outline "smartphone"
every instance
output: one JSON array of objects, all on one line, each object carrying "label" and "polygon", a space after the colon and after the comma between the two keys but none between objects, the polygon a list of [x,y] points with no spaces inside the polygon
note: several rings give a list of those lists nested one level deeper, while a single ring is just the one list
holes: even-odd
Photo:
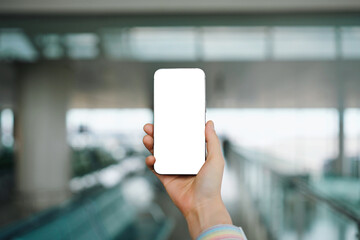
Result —
[{"label": "smartphone", "polygon": [[159,174],[174,175],[195,175],[198,173],[205,161],[205,134],[206,108],[205,85],[205,74],[203,70],[192,68],[180,68],[178,69],[160,69],[155,72],[154,77],[154,156],[156,160],[154,167],[155,171]]}]

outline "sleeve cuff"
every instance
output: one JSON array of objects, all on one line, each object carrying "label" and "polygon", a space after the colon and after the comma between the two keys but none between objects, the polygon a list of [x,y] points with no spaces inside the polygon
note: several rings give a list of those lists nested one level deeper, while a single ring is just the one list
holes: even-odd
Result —
[{"label": "sleeve cuff", "polygon": [[233,225],[223,224],[219,225],[217,225],[207,229],[200,234],[197,238],[197,240],[227,240],[225,239],[232,240],[247,240],[247,239],[241,227],[237,227]]}]

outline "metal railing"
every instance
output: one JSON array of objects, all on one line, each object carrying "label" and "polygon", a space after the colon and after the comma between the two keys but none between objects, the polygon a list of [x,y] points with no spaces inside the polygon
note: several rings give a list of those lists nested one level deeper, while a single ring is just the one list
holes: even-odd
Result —
[{"label": "metal railing", "polygon": [[[257,155],[233,145],[229,144],[224,150],[225,155],[230,164],[234,166],[238,173],[238,179],[243,185],[250,196],[255,208],[268,232],[268,239],[319,239],[319,234],[326,234],[321,238],[342,240],[353,239],[360,239],[360,217],[358,212],[351,208],[342,200],[335,199],[312,187],[309,174],[303,172],[297,171],[293,168],[287,168],[286,163],[282,163],[261,154]],[[325,238],[329,235],[333,238]]]}]

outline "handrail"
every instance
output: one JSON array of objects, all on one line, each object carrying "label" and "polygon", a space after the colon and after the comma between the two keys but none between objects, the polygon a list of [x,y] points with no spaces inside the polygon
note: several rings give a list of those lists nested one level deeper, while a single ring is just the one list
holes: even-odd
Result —
[{"label": "handrail", "polygon": [[297,191],[303,195],[308,198],[325,204],[333,210],[343,216],[352,221],[356,223],[357,229],[357,234],[356,236],[358,240],[360,240],[360,215],[345,205],[340,203],[334,199],[324,196],[313,190],[310,186],[297,176],[290,177],[285,175],[283,170],[277,170],[274,166],[270,166],[262,162],[257,159],[250,159],[242,154],[237,150],[240,148],[230,143],[229,149],[224,149],[226,157],[228,151],[230,150],[232,154],[236,154],[240,158],[248,162],[260,164],[262,167],[271,172],[282,180],[286,177],[287,181],[289,181],[296,187]]},{"label": "handrail", "polygon": [[306,197],[312,199],[316,201],[323,202],[333,210],[348,218],[356,223],[358,231],[357,235],[357,239],[359,239],[360,240],[360,216],[358,216],[358,214],[347,207],[338,203],[338,202],[323,196],[322,196],[314,191],[305,183],[301,180],[295,177],[295,178],[291,179],[291,180],[298,189],[300,193],[304,195]]},{"label": "handrail", "polygon": [[338,203],[338,202],[323,196],[322,196],[314,191],[302,181],[296,178],[291,179],[293,182],[298,188],[302,194],[312,199],[326,203],[328,205],[333,209],[339,213],[345,216],[349,219],[355,222],[359,225],[360,225],[360,216],[353,211],[347,207]]}]

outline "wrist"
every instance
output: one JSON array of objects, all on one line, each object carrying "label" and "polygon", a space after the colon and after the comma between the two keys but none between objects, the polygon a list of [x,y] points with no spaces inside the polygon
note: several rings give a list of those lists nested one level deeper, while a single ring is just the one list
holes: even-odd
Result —
[{"label": "wrist", "polygon": [[197,203],[195,207],[190,210],[185,217],[188,224],[190,234],[193,239],[200,235],[200,233],[209,228],[216,225],[223,224],[232,224],[232,220],[220,196],[218,199],[213,200],[209,200]]}]

